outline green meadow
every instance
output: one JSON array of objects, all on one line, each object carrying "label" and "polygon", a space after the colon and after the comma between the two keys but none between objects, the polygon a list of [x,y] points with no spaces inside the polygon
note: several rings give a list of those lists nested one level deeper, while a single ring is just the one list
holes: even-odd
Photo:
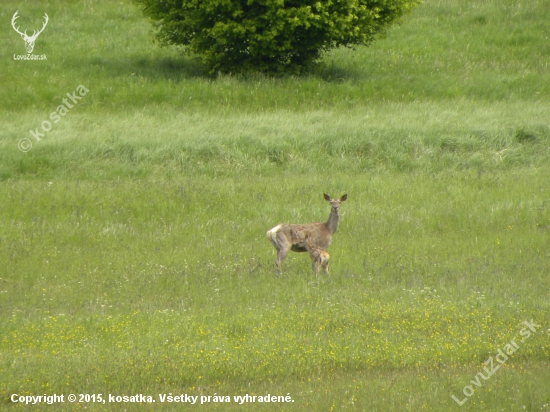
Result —
[{"label": "green meadow", "polygon": [[[177,48],[162,48],[153,42],[153,27],[132,1],[4,1],[0,10],[0,84],[0,410],[168,411],[172,410],[397,411],[550,411],[550,2],[543,0],[427,0],[369,48],[333,50],[312,72],[301,77],[211,76]],[[330,274],[314,275],[308,254],[289,253],[280,275],[275,269],[275,251],[265,232],[277,224],[326,221],[331,208],[322,195],[349,196],[340,208],[341,220],[330,247]],[[25,44],[9,23],[18,9],[21,30],[40,28],[46,12],[50,21],[35,43],[34,55],[47,55],[46,60],[24,61]],[[24,396],[64,395],[64,403],[24,405]],[[161,395],[198,397],[194,405],[166,401]],[[267,395],[281,397],[277,403],[259,401]],[[123,396],[135,396],[139,402],[124,402]]]}]

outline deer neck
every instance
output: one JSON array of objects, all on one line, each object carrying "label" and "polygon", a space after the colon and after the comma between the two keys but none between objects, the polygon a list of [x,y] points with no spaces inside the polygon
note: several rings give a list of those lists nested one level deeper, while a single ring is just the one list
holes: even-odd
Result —
[{"label": "deer neck", "polygon": [[329,217],[328,221],[327,221],[326,225],[328,229],[331,234],[335,233],[337,231],[339,220],[339,212],[337,211],[332,210]]}]

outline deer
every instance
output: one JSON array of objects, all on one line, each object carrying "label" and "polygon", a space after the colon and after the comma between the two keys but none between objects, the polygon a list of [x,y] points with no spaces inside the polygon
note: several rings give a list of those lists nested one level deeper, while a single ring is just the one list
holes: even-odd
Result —
[{"label": "deer", "polygon": [[[347,193],[337,200],[324,193],[325,200],[331,203],[331,211],[327,222],[303,224],[280,224],[267,231],[266,235],[274,246],[277,252],[277,257],[275,262],[280,274],[281,272],[281,265],[287,255],[291,250],[295,252],[306,252],[313,249],[319,249],[324,252],[331,243],[332,236],[337,230],[339,222],[339,212],[340,204],[347,199]],[[316,270],[314,261],[314,271]]]},{"label": "deer", "polygon": [[39,30],[34,30],[32,36],[28,36],[26,32],[21,32],[17,26],[16,28],[16,20],[19,16],[18,15],[18,10],[13,15],[11,23],[14,30],[19,34],[20,34],[25,43],[26,50],[28,54],[32,54],[35,44],[35,42],[40,33],[44,30],[49,20],[48,14],[44,13],[44,22],[42,28]]},{"label": "deer", "polygon": [[329,271],[328,267],[330,256],[326,251],[320,248],[316,247],[308,247],[309,254],[312,261],[312,268],[317,276],[321,267],[327,275]]}]

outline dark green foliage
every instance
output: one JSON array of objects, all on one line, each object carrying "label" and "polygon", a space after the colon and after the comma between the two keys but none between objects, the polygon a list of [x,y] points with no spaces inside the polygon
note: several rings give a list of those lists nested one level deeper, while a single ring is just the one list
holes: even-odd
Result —
[{"label": "dark green foliage", "polygon": [[158,23],[158,40],[165,45],[171,44],[184,46],[187,52],[198,57],[211,73],[219,72],[228,73],[261,72],[273,74],[288,73],[299,73],[313,64],[324,51],[341,46],[366,45],[421,0],[324,0],[320,1],[306,0],[136,0],[143,8],[144,13]]}]

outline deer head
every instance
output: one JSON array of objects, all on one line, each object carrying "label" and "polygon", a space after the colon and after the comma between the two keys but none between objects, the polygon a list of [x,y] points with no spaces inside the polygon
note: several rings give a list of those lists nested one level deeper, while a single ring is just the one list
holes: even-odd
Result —
[{"label": "deer head", "polygon": [[338,214],[340,205],[340,203],[345,201],[347,198],[347,194],[343,195],[340,199],[332,199],[329,195],[325,194],[324,193],[324,197],[327,201],[331,202],[332,209],[330,210],[336,214]]},{"label": "deer head", "polygon": [[339,210],[341,202],[344,202],[347,198],[347,194],[343,195],[340,199],[333,199],[328,195],[324,193],[324,198],[331,203],[331,212],[328,220],[326,224],[328,229],[331,234],[335,233],[338,227],[339,219]]},{"label": "deer head", "polygon": [[45,19],[42,28],[39,30],[34,30],[32,36],[28,36],[26,32],[21,32],[17,26],[16,28],[16,20],[19,16],[18,15],[18,11],[16,11],[12,18],[11,23],[13,28],[17,33],[21,35],[22,39],[25,41],[25,45],[26,49],[29,54],[33,51],[35,44],[36,39],[46,26],[49,20],[48,16],[45,12],[44,19]]}]

